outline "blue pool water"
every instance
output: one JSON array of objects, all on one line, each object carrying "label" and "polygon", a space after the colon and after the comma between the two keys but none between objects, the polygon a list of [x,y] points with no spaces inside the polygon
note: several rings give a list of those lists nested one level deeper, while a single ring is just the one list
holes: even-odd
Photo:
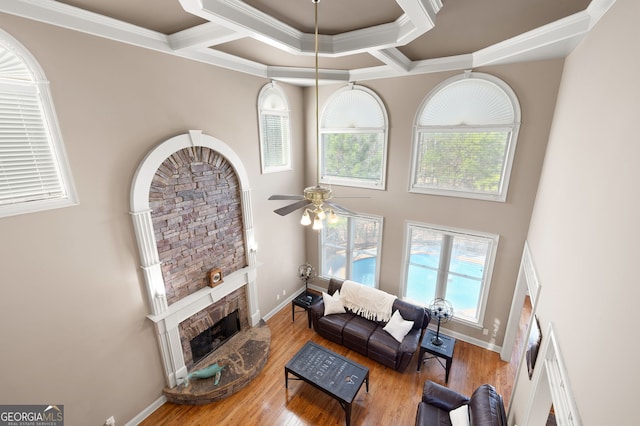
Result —
[{"label": "blue pool water", "polygon": [[[483,264],[470,261],[463,258],[454,256],[451,266],[451,272],[448,284],[446,297],[454,307],[454,311],[465,311],[474,316],[477,308],[476,304],[479,299],[479,294],[481,287],[481,279],[483,275]],[[412,255],[408,273],[409,283],[419,283],[408,290],[406,297],[426,306],[433,300],[435,292],[436,271],[414,265],[416,264],[434,268],[438,267],[438,257],[433,255],[420,253]],[[354,261],[352,275],[352,280],[371,286],[375,285],[375,278],[376,260],[373,256]],[[472,279],[466,277],[478,278]]]}]

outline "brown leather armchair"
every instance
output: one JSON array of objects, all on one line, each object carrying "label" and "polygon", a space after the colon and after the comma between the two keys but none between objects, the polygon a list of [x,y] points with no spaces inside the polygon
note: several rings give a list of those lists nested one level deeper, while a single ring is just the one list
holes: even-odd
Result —
[{"label": "brown leather armchair", "polygon": [[418,405],[416,417],[416,426],[451,426],[449,412],[467,403],[471,426],[507,426],[507,421],[502,397],[491,384],[484,384],[477,388],[469,398],[455,391],[428,380],[424,385],[422,399]]}]

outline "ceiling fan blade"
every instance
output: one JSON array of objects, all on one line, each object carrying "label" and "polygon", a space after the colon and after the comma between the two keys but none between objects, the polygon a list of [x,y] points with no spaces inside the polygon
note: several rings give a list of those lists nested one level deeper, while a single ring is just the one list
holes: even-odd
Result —
[{"label": "ceiling fan blade", "polygon": [[366,196],[332,196],[332,198],[364,198],[370,198],[372,197]]},{"label": "ceiling fan blade", "polygon": [[334,209],[340,212],[342,212],[353,215],[356,215],[356,213],[346,208],[334,203],[325,201],[325,203]]},{"label": "ceiling fan blade", "polygon": [[294,211],[304,207],[311,204],[313,204],[308,201],[304,199],[297,202],[281,208],[274,210],[274,212],[282,216],[284,216]]},{"label": "ceiling fan blade", "polygon": [[299,195],[273,195],[268,198],[270,200],[303,200],[305,196]]}]

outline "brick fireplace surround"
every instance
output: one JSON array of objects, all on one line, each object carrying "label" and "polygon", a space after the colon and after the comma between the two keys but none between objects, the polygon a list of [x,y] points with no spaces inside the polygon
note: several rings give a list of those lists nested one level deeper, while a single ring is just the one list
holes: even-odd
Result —
[{"label": "brick fireplace surround", "polygon": [[[131,194],[131,211],[139,249],[151,313],[148,318],[155,323],[167,384],[171,388],[179,384],[187,374],[187,364],[191,364],[190,354],[182,348],[191,336],[217,321],[216,317],[231,309],[240,308],[241,329],[257,325],[261,317],[257,302],[255,245],[250,194],[247,176],[239,157],[224,143],[199,131],[192,131],[167,140],[155,148],[144,158],[134,177]],[[212,288],[207,285],[207,271],[213,267],[220,267],[224,272],[223,283]]]}]

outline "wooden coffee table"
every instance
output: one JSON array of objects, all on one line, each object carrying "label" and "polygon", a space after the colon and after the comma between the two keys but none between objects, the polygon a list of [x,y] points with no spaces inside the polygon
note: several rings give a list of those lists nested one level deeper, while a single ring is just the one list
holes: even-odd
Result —
[{"label": "wooden coffee table", "polygon": [[369,383],[369,369],[309,340],[285,366],[285,386],[288,390],[289,373],[317,388],[337,400],[345,411],[346,425],[350,425],[351,410],[353,401],[363,383],[366,383],[366,389],[368,393]]}]

